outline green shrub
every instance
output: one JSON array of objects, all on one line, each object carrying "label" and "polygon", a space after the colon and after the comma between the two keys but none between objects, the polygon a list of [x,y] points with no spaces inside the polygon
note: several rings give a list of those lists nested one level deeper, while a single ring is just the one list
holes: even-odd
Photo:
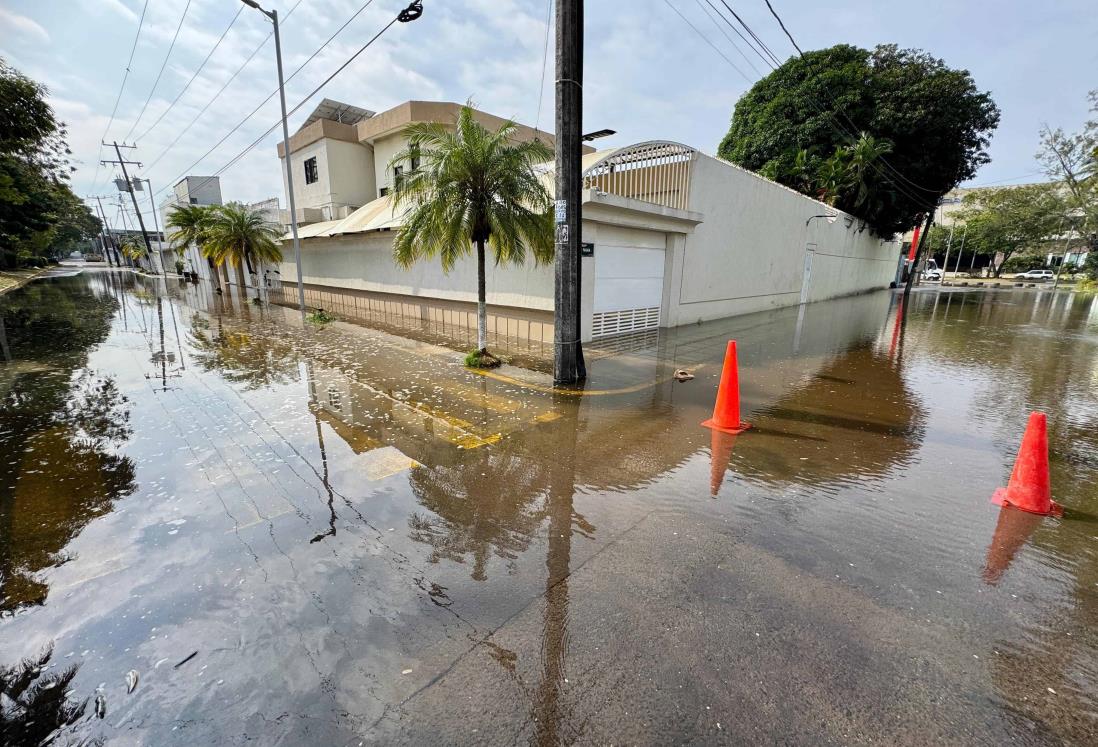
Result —
[{"label": "green shrub", "polygon": [[334,321],[334,317],[324,310],[319,308],[307,315],[306,320],[314,324],[321,325],[327,324]]},{"label": "green shrub", "polygon": [[486,351],[474,350],[467,354],[464,360],[465,366],[471,368],[494,368],[500,366],[503,362],[500,358]]},{"label": "green shrub", "polygon": [[1075,286],[1077,292],[1092,294],[1098,291],[1098,280],[1087,278],[1085,278],[1078,281]]}]

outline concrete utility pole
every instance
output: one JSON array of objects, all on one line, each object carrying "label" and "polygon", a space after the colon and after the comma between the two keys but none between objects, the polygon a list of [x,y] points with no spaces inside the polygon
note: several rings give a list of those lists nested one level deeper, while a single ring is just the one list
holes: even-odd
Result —
[{"label": "concrete utility pole", "polygon": [[117,161],[104,160],[100,162],[104,165],[116,164],[121,167],[128,191],[131,197],[149,259],[150,266],[155,273],[155,266],[152,259],[153,250],[143,221],[143,217],[137,202],[134,190],[126,168],[127,163],[141,167],[141,162],[129,162],[122,158],[121,148],[134,149],[136,145],[120,145],[116,140],[112,143],[101,143],[105,146],[113,146],[118,157]]},{"label": "concrete utility pole", "polygon": [[[144,179],[138,181],[144,181],[148,188],[150,204],[154,220],[154,227],[158,241],[158,245],[162,245],[161,240],[161,234],[158,223],[158,217],[150,179]],[[163,265],[163,257],[159,250],[157,253],[161,263],[161,273],[166,275],[166,269]]]},{"label": "concrete utility pole", "polygon": [[263,14],[272,22],[276,56],[276,63],[281,110],[287,192],[287,200],[289,209],[295,261],[300,311],[304,318],[305,304],[299,235],[296,215],[289,134],[288,128],[278,16],[277,11],[268,11],[262,8],[256,0],[240,0],[245,4]]},{"label": "concrete utility pole", "polygon": [[[99,218],[101,222],[101,229],[100,236],[103,253],[107,261],[109,266],[113,266],[113,263],[108,245],[107,231],[107,227],[105,219],[102,214],[100,207],[93,206],[96,214]],[[98,201],[98,197],[94,198]]]},{"label": "concrete utility pole", "polygon": [[944,282],[946,273],[948,269],[948,264],[950,256],[952,241],[954,233],[955,224],[951,224],[947,244],[945,255],[941,272],[942,274],[942,281]]},{"label": "concrete utility pole", "polygon": [[557,0],[555,14],[556,36],[556,72],[555,173],[556,179],[555,226],[554,383],[559,384],[573,384],[585,379],[586,373],[580,340],[581,238],[581,181],[583,42],[583,0]]},{"label": "concrete utility pole", "polygon": [[114,242],[114,238],[108,222],[105,210],[102,205],[101,198],[97,196],[95,198],[99,207],[99,212],[104,226],[106,230],[107,237],[110,243],[110,247],[105,247],[105,251],[113,251],[114,255],[114,264],[118,267],[122,267],[122,262]]}]

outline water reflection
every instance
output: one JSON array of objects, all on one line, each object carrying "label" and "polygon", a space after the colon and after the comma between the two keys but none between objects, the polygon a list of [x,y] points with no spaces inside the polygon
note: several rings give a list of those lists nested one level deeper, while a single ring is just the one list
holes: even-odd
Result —
[{"label": "water reflection", "polygon": [[26,606],[43,604],[50,589],[37,574],[72,559],[64,549],[90,520],[111,510],[116,500],[136,490],[134,462],[115,451],[130,437],[128,400],[111,376],[84,369],[89,351],[106,338],[117,303],[108,293],[66,280],[34,283],[0,300],[11,361],[0,367],[0,439],[5,457],[0,463],[0,613],[11,613]]},{"label": "water reflection", "polygon": [[[0,743],[14,747],[35,747],[56,742],[60,733],[83,717],[88,707],[88,699],[76,700],[72,698],[72,683],[79,669],[76,664],[57,671],[49,672],[54,649],[51,644],[43,652],[9,667],[0,666]],[[81,741],[82,746],[102,744],[98,739]]]}]

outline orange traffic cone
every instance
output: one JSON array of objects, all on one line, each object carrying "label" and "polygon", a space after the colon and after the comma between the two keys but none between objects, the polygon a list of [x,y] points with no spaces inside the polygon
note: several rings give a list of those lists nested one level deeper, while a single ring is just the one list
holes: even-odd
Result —
[{"label": "orange traffic cone", "polygon": [[735,340],[729,340],[727,346],[723,368],[712,418],[702,422],[703,426],[731,434],[737,434],[742,432],[750,426],[740,420],[740,411],[737,354]]},{"label": "orange traffic cone", "polygon": [[713,427],[711,434],[711,467],[710,484],[711,496],[715,498],[718,494],[729,464],[736,436]]},{"label": "orange traffic cone", "polygon": [[1010,505],[1006,505],[1001,508],[991,544],[988,549],[986,562],[982,574],[983,580],[990,585],[996,585],[1008,568],[1014,557],[1043,520],[1043,516],[1020,510]]},{"label": "orange traffic cone", "polygon": [[1007,488],[999,488],[992,497],[992,502],[1001,506],[1010,505],[1027,512],[1040,515],[1062,515],[1063,508],[1051,500],[1047,439],[1047,419],[1045,414],[1037,411],[1031,413]]}]

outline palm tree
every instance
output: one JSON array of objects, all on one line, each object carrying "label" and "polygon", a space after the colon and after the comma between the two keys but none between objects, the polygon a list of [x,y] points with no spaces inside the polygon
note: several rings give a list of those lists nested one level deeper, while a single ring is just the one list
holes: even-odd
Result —
[{"label": "palm tree", "polygon": [[229,263],[235,266],[246,265],[249,275],[255,276],[253,261],[276,263],[282,260],[282,252],[280,244],[281,230],[275,224],[268,222],[260,210],[238,203],[230,203],[223,206],[210,207],[209,220],[202,230],[202,253],[217,265]]},{"label": "palm tree", "polygon": [[[211,206],[193,205],[181,205],[174,208],[172,213],[167,217],[166,227],[171,230],[168,235],[168,239],[179,254],[187,247],[193,244],[202,252],[211,216]],[[212,274],[216,282],[215,266],[212,259],[207,258]]]},{"label": "palm tree", "polygon": [[847,148],[848,158],[849,181],[852,187],[856,189],[854,207],[859,208],[865,203],[874,187],[874,179],[871,170],[875,172],[880,169],[876,162],[893,150],[893,143],[886,139],[876,138],[862,131],[857,141]]},{"label": "palm tree", "polygon": [[130,261],[132,267],[138,259],[146,256],[147,252],[145,245],[140,241],[131,236],[122,236],[119,241],[118,246],[119,252]]},{"label": "palm tree", "polygon": [[498,365],[499,361],[487,352],[487,327],[485,262],[486,246],[491,245],[496,263],[523,263],[528,247],[539,265],[552,260],[554,247],[550,196],[535,166],[551,159],[553,150],[539,140],[516,142],[517,125],[507,120],[494,133],[477,122],[470,104],[464,105],[453,128],[437,123],[413,123],[404,130],[408,146],[393,157],[390,167],[419,164],[395,182],[393,192],[395,206],[410,205],[394,243],[395,260],[404,268],[421,259],[438,256],[445,272],[453,268],[457,260],[476,248],[478,280],[478,349],[474,357],[483,365]]}]

